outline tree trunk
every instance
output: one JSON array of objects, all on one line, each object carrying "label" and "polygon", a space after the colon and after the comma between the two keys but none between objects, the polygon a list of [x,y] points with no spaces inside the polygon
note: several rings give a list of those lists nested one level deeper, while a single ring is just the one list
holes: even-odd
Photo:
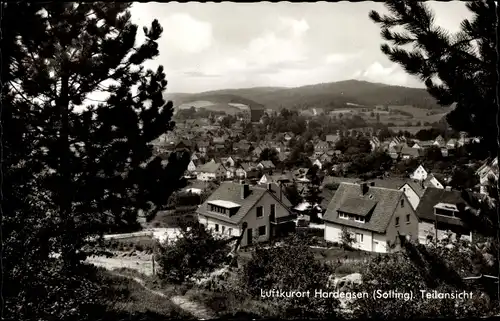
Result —
[{"label": "tree trunk", "polygon": [[75,257],[74,253],[75,247],[72,243],[72,234],[73,228],[70,220],[71,200],[71,196],[70,191],[71,187],[71,183],[69,163],[69,77],[65,72],[61,77],[61,89],[58,106],[60,117],[60,135],[59,139],[60,159],[60,166],[59,170],[60,180],[60,190],[59,194],[60,198],[59,207],[62,233],[61,256],[67,269],[73,267],[75,262]]}]

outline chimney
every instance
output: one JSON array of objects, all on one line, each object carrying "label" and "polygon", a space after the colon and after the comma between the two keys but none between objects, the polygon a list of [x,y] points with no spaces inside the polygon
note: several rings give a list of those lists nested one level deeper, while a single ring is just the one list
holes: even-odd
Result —
[{"label": "chimney", "polygon": [[446,186],[445,189],[447,191],[451,191],[452,190],[451,186]]},{"label": "chimney", "polygon": [[363,183],[359,186],[361,187],[361,195],[365,195],[368,191],[368,187],[367,183]]},{"label": "chimney", "polygon": [[242,184],[241,187],[241,198],[244,199],[249,195],[250,187],[249,189],[249,184]]}]

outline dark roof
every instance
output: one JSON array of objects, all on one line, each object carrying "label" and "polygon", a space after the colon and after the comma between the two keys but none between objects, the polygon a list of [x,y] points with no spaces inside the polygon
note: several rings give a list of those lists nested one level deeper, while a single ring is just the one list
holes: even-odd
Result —
[{"label": "dark roof", "polygon": [[420,198],[423,196],[425,190],[425,186],[424,188],[421,183],[415,180],[408,180],[404,183],[407,184],[408,184]]},{"label": "dark roof", "polygon": [[[244,199],[241,198],[241,190],[243,185],[231,182],[223,182],[198,209],[197,213],[234,224],[239,224],[246,215],[256,204],[263,196],[264,194],[269,192],[265,188],[254,186],[249,186],[249,195]],[[238,211],[230,217],[224,214],[208,211],[207,205],[209,201],[214,201],[216,200],[229,201],[240,205]]]},{"label": "dark roof", "polygon": [[377,202],[373,200],[366,199],[360,198],[349,198],[344,200],[338,211],[343,212],[349,214],[354,214],[362,216],[367,216],[374,207],[376,206]]},{"label": "dark roof", "polygon": [[[404,197],[402,191],[377,187],[368,186],[368,192],[361,196],[361,188],[359,184],[346,183],[342,183],[339,187],[331,201],[323,218],[326,222],[332,222],[341,225],[349,226],[384,234],[390,222],[392,216],[398,205],[401,198]],[[367,200],[373,200],[377,203],[368,221],[364,223],[339,218],[337,210],[341,207],[345,200],[353,198]]]},{"label": "dark roof", "polygon": [[240,165],[240,166],[245,172],[254,171],[256,170],[256,166],[254,164],[248,163],[243,163],[241,164]]},{"label": "dark roof", "polygon": [[355,178],[338,177],[334,176],[326,176],[323,178],[322,185],[323,186],[324,186],[328,184],[332,184],[351,183],[356,183],[361,182],[361,179]]},{"label": "dark roof", "polygon": [[414,157],[418,157],[420,156],[419,149],[415,148],[407,147],[403,147],[401,151],[402,154],[405,155],[409,155]]},{"label": "dark roof", "polygon": [[322,198],[320,206],[323,208],[321,209],[327,209],[328,207],[328,205],[332,199],[335,193],[335,191],[333,191],[327,188],[323,188],[320,195]]},{"label": "dark roof", "polygon": [[198,167],[197,172],[201,172],[214,173],[222,166],[223,168],[223,165],[219,163],[210,161],[212,162],[210,162],[206,163],[199,168]]},{"label": "dark roof", "polygon": [[379,187],[397,190],[401,188],[405,183],[406,181],[405,179],[393,178],[388,178],[384,179],[376,179],[368,180],[367,183],[369,185],[373,182],[375,187]]},{"label": "dark roof", "polygon": [[273,161],[266,160],[265,161],[261,161],[260,163],[264,168],[265,169],[271,169],[275,168],[275,165],[271,162]]},{"label": "dark roof", "polygon": [[452,190],[451,191],[432,187],[427,187],[422,197],[416,210],[416,214],[420,219],[430,221],[435,221],[434,206],[439,203],[447,203],[456,205],[462,203],[466,204],[466,201],[462,197],[460,191]]},{"label": "dark roof", "polygon": [[[280,199],[281,196],[281,200],[281,201],[285,206],[289,208],[293,206],[292,205],[291,203],[285,195],[284,191],[281,191],[281,195],[280,194],[280,187],[278,184],[274,183],[268,183],[270,187],[270,191],[276,198]],[[268,185],[266,184],[259,184],[258,187],[266,189],[268,188]]]}]

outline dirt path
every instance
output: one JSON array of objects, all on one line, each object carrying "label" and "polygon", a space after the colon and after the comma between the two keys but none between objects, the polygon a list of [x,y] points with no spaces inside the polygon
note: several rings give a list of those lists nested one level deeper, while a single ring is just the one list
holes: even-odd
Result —
[{"label": "dirt path", "polygon": [[114,272],[111,272],[115,275],[133,280],[141,285],[145,289],[151,293],[155,295],[169,299],[175,305],[179,307],[183,310],[192,315],[198,319],[203,320],[211,319],[215,318],[215,313],[207,308],[201,305],[196,302],[191,301],[183,296],[175,296],[168,298],[164,293],[149,288],[145,285],[145,281],[137,277],[134,277]]}]

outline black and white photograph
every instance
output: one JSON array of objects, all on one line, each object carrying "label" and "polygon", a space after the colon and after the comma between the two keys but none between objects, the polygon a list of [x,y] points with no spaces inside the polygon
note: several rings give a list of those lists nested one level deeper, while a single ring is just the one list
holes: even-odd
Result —
[{"label": "black and white photograph", "polygon": [[60,320],[111,321],[245,319],[331,319],[335,320],[488,317],[500,316],[500,250],[499,171],[500,135],[498,25],[497,1],[434,1],[390,0],[378,2],[150,2],[54,2],[1,1],[1,24],[0,192],[1,204],[1,320],[38,321]]}]

